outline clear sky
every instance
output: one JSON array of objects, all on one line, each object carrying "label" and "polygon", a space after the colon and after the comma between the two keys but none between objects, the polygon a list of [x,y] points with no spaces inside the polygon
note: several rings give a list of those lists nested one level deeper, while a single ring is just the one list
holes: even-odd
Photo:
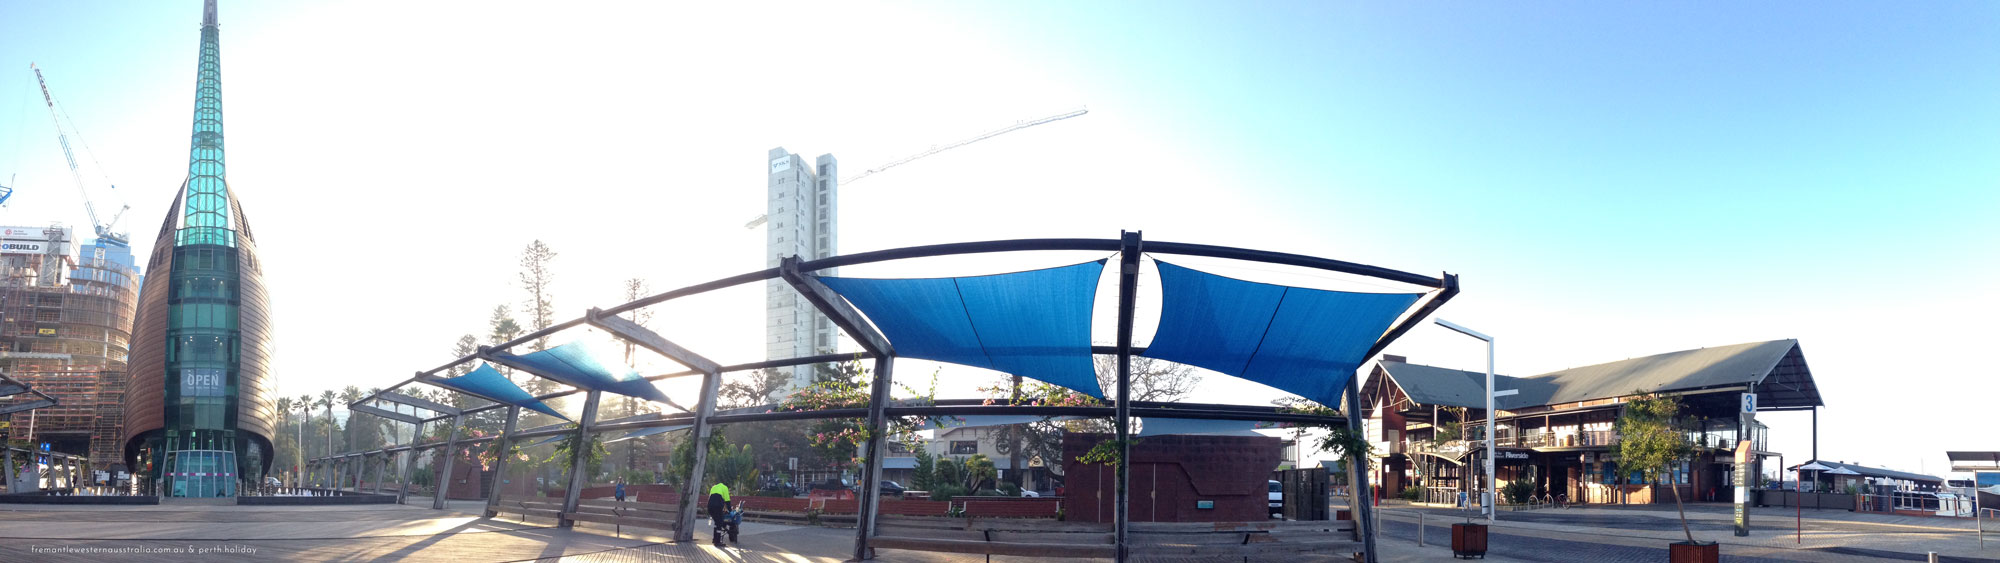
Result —
[{"label": "clear sky", "polygon": [[[493,305],[521,303],[513,272],[520,247],[539,237],[559,251],[557,305],[564,319],[618,301],[621,279],[646,277],[658,291],[760,268],[761,234],[741,226],[763,210],[765,151],[778,145],[810,157],[834,152],[849,174],[984,130],[1085,105],[1092,113],[937,155],[851,185],[842,192],[842,252],[1002,237],[1115,236],[1122,227],[1150,237],[1306,253],[1426,273],[1462,273],[1465,293],[1439,315],[1498,336],[1498,370],[1515,376],[1696,347],[1797,337],[1822,388],[1821,457],[1943,474],[1944,449],[2000,449],[1988,407],[2000,393],[1991,356],[2000,301],[1995,158],[2000,152],[2000,6],[1984,3],[1758,3],[1747,5],[1544,3],[869,3],[223,2],[220,13],[230,179],[256,230],[278,318],[277,364],[286,393],[386,385],[443,362],[459,333],[481,333]],[[19,189],[0,224],[86,223],[27,64],[38,62],[104,171],[80,153],[94,190],[108,177],[132,209],[121,222],[142,255],[185,173],[200,3],[1,1],[0,174]],[[663,308],[655,326],[728,364],[762,359],[758,288]],[[1479,370],[1484,354],[1475,341],[1425,326],[1390,350],[1420,363]],[[1765,415],[1788,462],[1808,455],[1808,416]],[[1096,257],[1069,255],[950,267],[954,274],[1064,264]],[[1221,398],[1261,404],[1269,392],[1210,379]],[[1292,282],[1297,274],[1237,268],[1230,274]]]}]

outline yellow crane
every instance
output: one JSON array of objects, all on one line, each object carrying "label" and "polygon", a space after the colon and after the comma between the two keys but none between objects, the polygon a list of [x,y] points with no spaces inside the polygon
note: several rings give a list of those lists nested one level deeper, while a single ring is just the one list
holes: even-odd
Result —
[{"label": "yellow crane", "polygon": [[[839,179],[836,185],[844,187],[878,173],[904,164],[942,152],[992,138],[1004,134],[1035,126],[1085,115],[1090,111],[1086,108],[1081,108],[1067,112],[1036,119],[1018,121],[1012,125],[992,130],[970,138],[944,145],[934,146],[925,151],[896,160],[867,170],[852,177]],[[768,215],[761,215],[746,224],[745,229],[753,229],[764,224],[768,219]]]}]

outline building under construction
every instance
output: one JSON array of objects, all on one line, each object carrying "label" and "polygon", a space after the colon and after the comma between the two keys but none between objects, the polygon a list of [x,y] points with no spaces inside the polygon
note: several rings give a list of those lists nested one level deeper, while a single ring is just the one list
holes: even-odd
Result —
[{"label": "building under construction", "polygon": [[94,241],[71,252],[70,229],[57,227],[0,227],[0,371],[55,398],[58,405],[5,416],[7,437],[49,444],[52,450],[89,457],[95,470],[113,471],[121,463],[122,399],[126,381],[128,348],[140,277],[127,245]]}]

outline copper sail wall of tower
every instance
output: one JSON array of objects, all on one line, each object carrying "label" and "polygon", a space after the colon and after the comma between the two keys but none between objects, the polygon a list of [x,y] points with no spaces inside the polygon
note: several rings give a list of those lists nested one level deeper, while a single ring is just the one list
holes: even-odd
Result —
[{"label": "copper sail wall of tower", "polygon": [[238,482],[254,482],[270,469],[275,421],[275,382],[270,380],[267,304],[252,232],[225,175],[218,24],[214,0],[205,3],[188,174],[163,223],[147,265],[148,277],[141,290],[135,322],[126,405],[126,455],[142,488],[166,496],[233,496]]}]

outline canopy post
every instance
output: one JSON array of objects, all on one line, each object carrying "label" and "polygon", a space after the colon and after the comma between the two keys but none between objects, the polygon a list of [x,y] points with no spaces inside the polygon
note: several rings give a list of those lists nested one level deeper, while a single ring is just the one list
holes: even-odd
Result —
[{"label": "canopy post", "polygon": [[703,482],[708,451],[707,445],[711,434],[710,417],[714,414],[720,383],[720,371],[709,371],[704,374],[701,396],[697,406],[690,433],[692,456],[692,466],[682,488],[678,517],[679,521],[674,533],[674,541],[680,542],[693,540],[693,529],[697,521],[697,497],[702,491],[701,486]]},{"label": "canopy post", "polygon": [[1116,441],[1119,452],[1116,470],[1116,489],[1114,523],[1115,562],[1124,563],[1128,559],[1129,499],[1131,442],[1130,427],[1131,404],[1130,389],[1130,368],[1137,282],[1141,257],[1142,233],[1121,231],[1117,341],[1117,370],[1115,412]]},{"label": "canopy post", "polygon": [[513,435],[517,429],[520,411],[519,405],[509,405],[501,434],[497,440],[498,444],[496,459],[493,473],[496,480],[488,495],[486,508],[484,514],[488,517],[498,516],[498,507],[507,476],[510,455],[508,455],[513,445]]},{"label": "canopy post", "polygon": [[396,504],[401,505],[405,504],[409,487],[408,479],[411,466],[414,464],[418,451],[416,447],[422,439],[424,423],[420,421],[415,425],[408,449],[401,454],[398,481],[398,488],[396,492]]},{"label": "canopy post", "polygon": [[432,505],[433,509],[444,509],[448,490],[452,480],[452,472],[457,450],[457,445],[460,432],[462,415],[453,415],[447,441],[444,447],[442,471],[437,474],[437,485]]},{"label": "canopy post", "polygon": [[577,511],[581,490],[587,482],[586,464],[591,452],[590,441],[590,432],[597,415],[602,391],[592,390],[587,393],[582,415],[578,423],[571,449],[571,465],[568,477],[568,487],[565,493],[562,512],[564,516],[559,517],[558,524],[560,528],[572,528],[576,522],[566,516]]},{"label": "canopy post", "polygon": [[856,539],[853,560],[873,559],[873,554],[869,546],[869,538],[875,534],[875,522],[879,509],[881,473],[887,448],[885,410],[891,398],[893,356],[884,355],[876,358],[867,426],[867,437],[861,491],[857,513]]},{"label": "canopy post", "polygon": [[[1356,524],[1364,550],[1364,563],[1377,563],[1374,511],[1369,483],[1369,461],[1364,451],[1347,451],[1350,480],[1350,499]],[[1358,374],[1348,381],[1344,388],[1344,402],[1343,409],[1347,418],[1349,431],[1358,434],[1363,432],[1358,386],[1361,379]]]}]

